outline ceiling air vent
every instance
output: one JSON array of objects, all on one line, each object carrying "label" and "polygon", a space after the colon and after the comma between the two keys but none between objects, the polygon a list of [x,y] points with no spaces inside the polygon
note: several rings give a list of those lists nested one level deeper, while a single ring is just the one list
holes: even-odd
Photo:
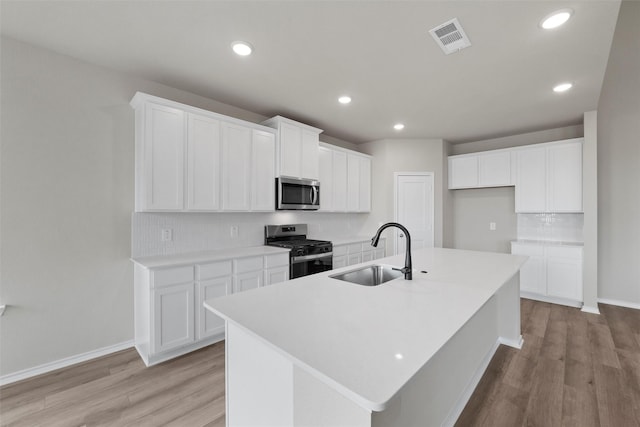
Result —
[{"label": "ceiling air vent", "polygon": [[455,18],[430,30],[429,32],[441,48],[447,55],[458,51],[471,45],[470,41],[456,18]]}]

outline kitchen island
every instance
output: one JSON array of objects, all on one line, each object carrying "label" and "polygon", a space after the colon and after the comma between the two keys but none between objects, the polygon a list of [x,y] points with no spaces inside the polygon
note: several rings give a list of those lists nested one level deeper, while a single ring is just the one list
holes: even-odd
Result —
[{"label": "kitchen island", "polygon": [[527,257],[501,254],[433,248],[413,252],[414,280],[396,279],[375,287],[361,286],[329,277],[370,263],[404,266],[404,255],[393,256],[372,262],[308,276],[268,287],[205,301],[205,307],[226,320],[227,425],[267,425],[432,426],[453,424],[470,396],[499,344],[520,348],[519,269]]}]

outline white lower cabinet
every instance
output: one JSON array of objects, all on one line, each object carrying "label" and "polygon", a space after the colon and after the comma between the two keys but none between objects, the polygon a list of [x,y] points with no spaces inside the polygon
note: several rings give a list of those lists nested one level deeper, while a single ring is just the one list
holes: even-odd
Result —
[{"label": "white lower cabinet", "polygon": [[197,339],[202,339],[218,335],[224,333],[224,320],[204,308],[203,303],[208,299],[228,295],[233,292],[232,261],[222,261],[213,263],[196,265],[196,275],[197,301],[196,305],[197,317]]},{"label": "white lower cabinet", "polygon": [[194,342],[195,338],[194,317],[193,313],[194,303],[194,283],[177,284],[153,290],[153,322],[156,326],[154,332],[154,337],[152,341],[152,352],[157,353],[164,352]]},{"label": "white lower cabinet", "polygon": [[138,263],[134,267],[134,314],[135,346],[147,366],[156,364],[224,339],[225,324],[222,319],[209,311],[203,305],[206,300],[267,285],[289,280],[289,252],[274,254],[239,258],[175,267],[148,268]]},{"label": "white lower cabinet", "polygon": [[529,298],[574,306],[581,306],[583,299],[583,289],[582,266],[583,251],[581,246],[562,246],[550,244],[512,242],[511,254],[530,256],[520,270],[520,281],[521,295]]}]

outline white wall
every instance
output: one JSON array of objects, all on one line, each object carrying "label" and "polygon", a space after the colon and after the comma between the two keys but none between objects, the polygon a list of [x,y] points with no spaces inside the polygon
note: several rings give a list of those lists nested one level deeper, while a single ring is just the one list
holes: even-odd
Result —
[{"label": "white wall", "polygon": [[[261,122],[265,117],[205,98],[74,59],[4,37],[1,41],[1,111],[0,136],[2,156],[0,160],[0,303],[11,305],[0,320],[0,377],[5,375],[128,341],[133,338],[133,274],[130,260],[134,182],[134,113],[128,103],[137,90],[250,121]],[[263,224],[283,218],[275,214],[237,215],[194,214],[195,216],[158,215],[147,221],[134,220],[134,225],[147,227],[152,250],[167,251],[202,245],[206,238],[224,234],[229,222],[240,225],[241,236],[232,242],[220,240],[231,245],[260,244]],[[312,231],[340,230],[357,233],[364,220],[362,215],[321,214]],[[176,226],[176,241],[171,245],[153,244],[163,220]],[[188,230],[200,238],[186,243],[182,230]],[[352,149],[352,144],[326,137],[327,141]],[[301,214],[290,219],[312,220],[309,215]]]},{"label": "white wall", "polygon": [[622,1],[616,29],[598,106],[597,122],[598,144],[598,244],[599,248],[598,281],[598,296],[605,299],[630,303],[640,307],[640,192],[638,188],[640,179],[640,2]]},{"label": "white wall", "polygon": [[[358,145],[360,151],[373,156],[372,175],[372,211],[362,229],[373,234],[381,223],[394,221],[394,172],[434,172],[434,244],[439,247],[443,245],[443,186],[446,186],[446,169],[444,169],[445,143],[442,139],[386,139]],[[392,231],[385,231],[387,238],[387,254],[393,253],[393,246]]]}]

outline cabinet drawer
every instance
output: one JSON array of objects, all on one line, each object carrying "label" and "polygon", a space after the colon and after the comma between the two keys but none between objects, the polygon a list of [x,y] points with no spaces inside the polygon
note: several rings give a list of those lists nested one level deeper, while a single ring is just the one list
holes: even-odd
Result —
[{"label": "cabinet drawer", "polygon": [[259,270],[263,270],[263,256],[257,257],[251,257],[238,259],[234,260],[235,268],[235,273],[241,273]]},{"label": "cabinet drawer", "polygon": [[541,244],[530,244],[512,243],[511,253],[515,255],[537,256],[544,257],[545,246]]},{"label": "cabinet drawer", "polygon": [[577,260],[582,260],[582,247],[560,246],[548,246],[546,249],[546,255],[549,257],[556,257],[567,258]]},{"label": "cabinet drawer", "polygon": [[333,255],[337,257],[338,256],[342,256],[347,254],[347,246],[345,245],[340,245],[338,246],[333,246]]},{"label": "cabinet drawer", "polygon": [[204,280],[224,276],[228,276],[232,274],[232,260],[219,262],[199,265],[196,266],[196,276],[197,280]]},{"label": "cabinet drawer", "polygon": [[193,266],[184,266],[186,267],[181,267],[156,270],[152,270],[151,277],[152,275],[152,287],[155,288],[170,285],[190,282],[194,280],[194,270]]},{"label": "cabinet drawer", "polygon": [[362,243],[358,243],[354,244],[351,244],[347,246],[347,250],[349,254],[356,254],[362,252]]},{"label": "cabinet drawer", "polygon": [[265,268],[269,268],[289,265],[289,253],[283,253],[279,254],[269,255],[265,256]]}]

